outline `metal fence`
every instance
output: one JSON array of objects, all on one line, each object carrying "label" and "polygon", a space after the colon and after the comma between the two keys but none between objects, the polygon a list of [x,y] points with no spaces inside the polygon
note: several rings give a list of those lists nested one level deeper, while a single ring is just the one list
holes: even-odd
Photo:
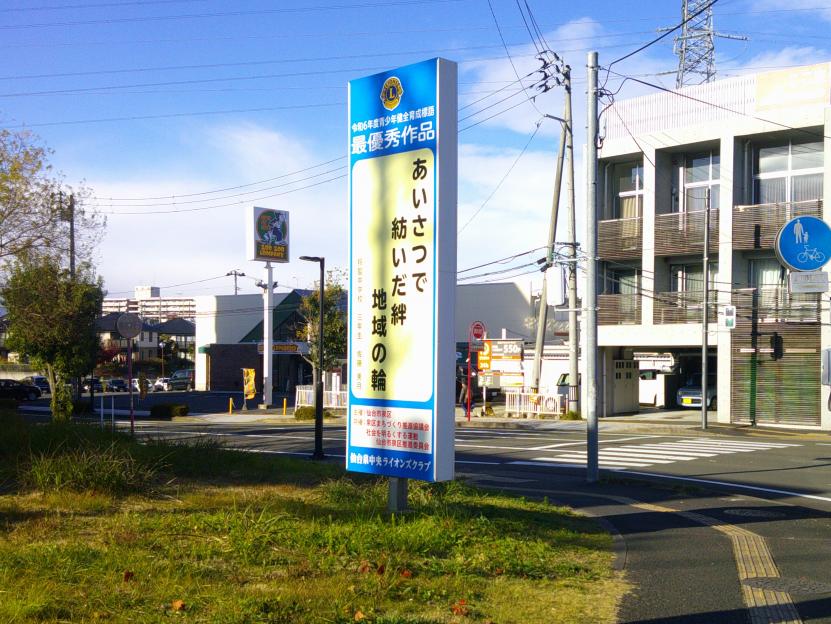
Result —
[{"label": "metal fence", "polygon": [[[323,408],[341,408],[345,409],[347,406],[347,393],[344,391],[324,391],[323,396]],[[310,406],[314,406],[315,402],[315,394],[313,385],[296,386],[295,407]]]},{"label": "metal fence", "polygon": [[510,391],[506,393],[506,404],[505,411],[506,415],[526,416],[559,415],[563,413],[565,404],[564,397],[558,394],[546,393],[535,393],[519,391]]}]

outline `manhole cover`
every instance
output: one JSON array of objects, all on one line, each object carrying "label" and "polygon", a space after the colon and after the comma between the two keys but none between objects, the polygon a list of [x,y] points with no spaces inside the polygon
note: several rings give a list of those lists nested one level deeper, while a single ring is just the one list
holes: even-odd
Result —
[{"label": "manhole cover", "polygon": [[785,518],[787,515],[781,512],[758,509],[738,508],[734,508],[730,509],[725,509],[724,512],[726,515],[749,518],[757,518],[770,519]]},{"label": "manhole cover", "polygon": [[755,588],[773,591],[784,592],[790,594],[802,595],[807,594],[822,594],[831,593],[831,584],[800,578],[774,577],[757,577],[743,580],[743,584]]}]

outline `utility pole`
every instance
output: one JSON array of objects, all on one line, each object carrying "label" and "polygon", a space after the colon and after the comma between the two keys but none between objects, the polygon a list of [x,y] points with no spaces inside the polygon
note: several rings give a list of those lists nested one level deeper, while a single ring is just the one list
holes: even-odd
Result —
[{"label": "utility pole", "polygon": [[73,282],[76,276],[75,255],[75,199],[74,194],[70,194],[69,201],[68,218],[69,222],[70,246],[69,252],[70,256],[70,274]]},{"label": "utility pole", "polygon": [[701,408],[701,428],[706,431],[708,424],[707,402],[708,378],[708,309],[709,287],[709,232],[710,220],[711,188],[705,188],[705,205],[703,247],[703,294],[702,317],[702,337],[701,370],[702,403]]},{"label": "utility pole", "polygon": [[[564,120],[551,116],[547,116],[562,123],[555,174],[555,181],[553,193],[548,240],[545,259],[542,266],[543,278],[542,290],[540,295],[536,333],[535,351],[532,375],[531,392],[539,392],[540,386],[541,366],[547,320],[547,272],[553,263],[554,247],[556,232],[560,194],[562,183],[563,166],[567,131],[567,125]],[[569,106],[567,97],[565,107]]]},{"label": "utility pole", "polygon": [[585,409],[587,420],[587,481],[592,484],[599,480],[598,452],[599,448],[597,409],[597,252],[597,187],[598,165],[597,140],[598,128],[598,55],[596,51],[588,52],[587,127],[587,179],[586,212],[587,229],[586,244],[587,262],[585,296],[586,302],[585,341],[584,356],[586,364],[586,404]]},{"label": "utility pole", "polygon": [[239,271],[235,269],[226,273],[226,276],[234,276],[234,295],[236,296],[238,293],[238,278],[247,275],[243,272]]},{"label": "utility pole", "polygon": [[578,363],[579,349],[577,307],[577,255],[574,178],[572,98],[570,68],[566,65],[564,73],[565,101],[565,125],[567,129],[566,142],[566,157],[568,164],[566,183],[566,187],[568,210],[567,214],[568,220],[568,238],[567,257],[569,262],[567,267],[569,339],[569,385],[567,401],[567,411],[579,413],[579,372]]}]

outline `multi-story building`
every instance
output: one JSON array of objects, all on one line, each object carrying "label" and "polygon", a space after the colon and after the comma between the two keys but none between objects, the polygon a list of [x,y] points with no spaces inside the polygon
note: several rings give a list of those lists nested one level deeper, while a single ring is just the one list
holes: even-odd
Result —
[{"label": "multi-story building", "polygon": [[105,298],[102,305],[102,315],[117,312],[123,313],[128,312],[137,314],[149,322],[160,323],[176,318],[182,318],[195,323],[196,305],[193,297],[162,297],[158,287],[138,286],[134,290],[134,298]]},{"label": "multi-story building", "polygon": [[[774,253],[774,242],[780,228],[793,217],[809,214],[831,222],[831,203],[824,200],[831,187],[831,102],[831,63],[730,78],[673,92],[662,92],[615,103],[603,116],[598,185],[599,364],[602,382],[600,415],[615,414],[616,387],[637,378],[637,357],[667,357],[679,377],[700,375],[703,304],[703,238],[708,195],[710,200],[709,252],[710,270],[709,366],[716,387],[717,422],[830,429],[829,388],[821,385],[821,350],[831,347],[831,326],[827,295],[789,293],[787,272]],[[724,328],[716,321],[728,304],[737,307],[735,329]]]}]

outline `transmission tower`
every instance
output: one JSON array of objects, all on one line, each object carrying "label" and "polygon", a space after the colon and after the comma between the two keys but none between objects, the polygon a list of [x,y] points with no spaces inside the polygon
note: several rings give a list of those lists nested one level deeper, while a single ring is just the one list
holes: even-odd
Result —
[{"label": "transmission tower", "polygon": [[674,52],[679,59],[676,81],[676,88],[710,82],[714,79],[716,71],[715,64],[715,48],[714,41],[716,37],[738,40],[747,40],[742,36],[715,32],[713,28],[713,13],[712,8],[713,0],[682,0],[682,31],[675,39]]}]

